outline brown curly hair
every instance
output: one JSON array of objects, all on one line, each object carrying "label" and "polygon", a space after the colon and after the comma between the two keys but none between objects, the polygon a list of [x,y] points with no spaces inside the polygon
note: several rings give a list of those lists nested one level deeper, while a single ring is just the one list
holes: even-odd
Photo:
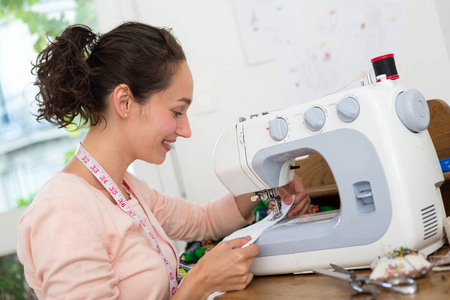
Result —
[{"label": "brown curly hair", "polygon": [[34,84],[39,87],[39,91],[35,98],[38,105],[38,110],[36,116],[37,121],[44,119],[61,128],[73,124],[79,115],[77,127],[81,128],[88,124],[93,126],[99,123],[103,117],[107,97],[118,84],[125,84],[129,87],[135,101],[142,104],[146,102],[153,94],[169,87],[172,78],[181,62],[186,60],[184,51],[169,29],[156,27],[136,22],[127,22],[102,35],[98,35],[85,25],[74,25],[67,28],[39,54],[31,72],[37,76]]}]

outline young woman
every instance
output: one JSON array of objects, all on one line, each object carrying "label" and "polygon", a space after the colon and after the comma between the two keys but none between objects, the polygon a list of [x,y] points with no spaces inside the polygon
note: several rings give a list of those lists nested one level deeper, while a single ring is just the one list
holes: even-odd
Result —
[{"label": "young woman", "polygon": [[[230,193],[202,207],[182,199],[161,194],[125,170],[136,158],[156,165],[164,162],[167,153],[179,137],[189,138],[191,133],[186,113],[193,99],[193,80],[183,50],[169,30],[138,23],[125,23],[103,35],[96,35],[87,26],[78,25],[69,27],[39,54],[34,69],[37,76],[36,83],[40,90],[36,98],[39,105],[38,116],[64,128],[79,118],[81,126],[89,124],[89,131],[76,153],[64,168],[46,183],[22,217],[19,226],[19,258],[24,265],[27,281],[40,299],[170,299],[203,299],[213,292],[244,289],[254,277],[248,270],[259,251],[257,244],[242,248],[249,238],[242,238],[220,243],[190,270],[178,288],[177,279],[178,260],[170,240],[197,240],[221,238],[251,222],[254,205],[246,194],[235,198]],[[292,203],[291,195],[295,195],[295,204],[289,214],[302,214],[308,211],[310,201],[299,178],[295,177],[292,183],[277,190],[285,203]]]}]

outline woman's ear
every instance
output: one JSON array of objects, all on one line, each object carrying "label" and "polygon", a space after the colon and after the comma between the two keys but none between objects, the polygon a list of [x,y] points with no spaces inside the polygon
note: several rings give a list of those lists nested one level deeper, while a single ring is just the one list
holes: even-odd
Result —
[{"label": "woman's ear", "polygon": [[127,85],[125,84],[121,84],[117,86],[116,87],[113,92],[113,104],[114,108],[118,115],[122,118],[127,118],[131,109],[131,107],[133,100],[131,91]]}]

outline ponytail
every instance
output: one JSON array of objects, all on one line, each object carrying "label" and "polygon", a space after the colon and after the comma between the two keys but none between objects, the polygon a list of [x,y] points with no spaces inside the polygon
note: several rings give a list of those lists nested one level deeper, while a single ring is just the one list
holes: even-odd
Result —
[{"label": "ponytail", "polygon": [[68,27],[38,55],[36,62],[33,66],[32,73],[36,75],[35,85],[39,87],[39,91],[35,98],[38,105],[37,121],[44,119],[62,128],[72,124],[79,117],[77,127],[81,128],[89,124],[94,127],[104,118],[103,114],[105,110],[107,97],[118,84],[126,84],[130,89],[137,103],[146,103],[153,93],[166,89],[171,83],[172,78],[181,62],[185,60],[184,52],[178,42],[168,29],[159,28],[136,22],[129,22],[123,24],[103,35],[97,35],[89,27],[82,25],[76,25]]},{"label": "ponytail", "polygon": [[88,26],[76,25],[67,28],[45,49],[38,55],[37,59],[32,71],[37,75],[35,83],[39,88],[39,92],[35,98],[39,106],[37,120],[45,119],[51,123],[57,125],[61,128],[73,123],[76,117],[80,116],[83,123],[79,125],[82,127],[89,122],[95,124],[99,122],[99,114],[96,102],[91,93],[91,82],[94,72],[85,61],[97,40],[97,36]]}]

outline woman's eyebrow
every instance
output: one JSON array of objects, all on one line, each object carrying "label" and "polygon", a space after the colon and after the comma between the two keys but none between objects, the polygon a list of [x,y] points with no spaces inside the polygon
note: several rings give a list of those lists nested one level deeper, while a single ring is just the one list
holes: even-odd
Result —
[{"label": "woman's eyebrow", "polygon": [[188,105],[190,105],[192,102],[192,100],[188,98],[182,98],[177,101],[182,101],[186,103]]}]

